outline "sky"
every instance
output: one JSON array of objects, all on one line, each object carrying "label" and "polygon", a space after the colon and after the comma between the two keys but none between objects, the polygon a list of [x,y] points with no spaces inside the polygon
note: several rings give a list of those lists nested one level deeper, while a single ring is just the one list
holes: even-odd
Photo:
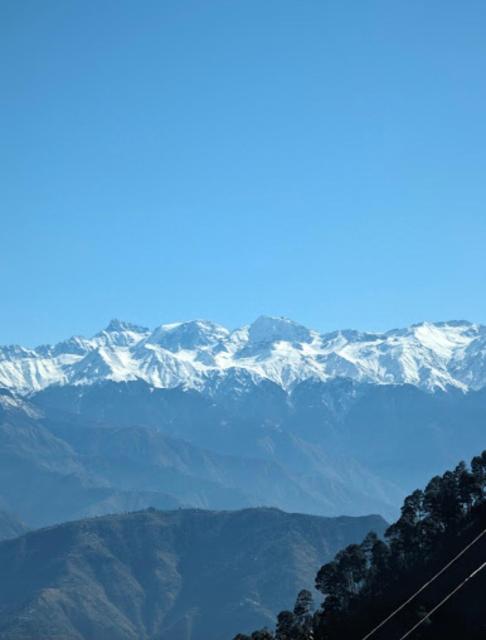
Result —
[{"label": "sky", "polygon": [[44,0],[0,1],[0,344],[42,344],[75,334],[92,335],[115,317],[152,327],[165,322],[205,318],[236,328],[262,314],[287,316],[318,330],[345,328],[383,330],[425,320],[465,319],[486,323],[486,5],[483,0],[335,0],[163,0]]}]

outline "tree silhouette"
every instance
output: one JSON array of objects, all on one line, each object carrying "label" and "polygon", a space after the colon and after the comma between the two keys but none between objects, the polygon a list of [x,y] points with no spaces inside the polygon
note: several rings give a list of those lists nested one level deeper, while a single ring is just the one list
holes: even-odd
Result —
[{"label": "tree silhouette", "polygon": [[[319,569],[315,582],[316,589],[323,594],[324,599],[319,609],[313,613],[312,594],[307,590],[300,590],[293,611],[283,611],[277,616],[275,640],[339,640],[361,636],[406,599],[486,527],[486,450],[481,455],[474,457],[469,468],[463,461],[453,470],[432,478],[423,491],[418,489],[405,498],[398,520],[388,528],[382,541],[373,531],[359,544],[349,545]],[[482,614],[484,602],[457,596],[456,600],[462,608],[461,615],[450,616],[444,624],[428,619],[417,636],[426,639],[456,640],[460,636],[473,640],[483,640],[486,636],[486,623]],[[430,609],[430,590],[401,615],[394,618],[387,628],[387,635],[375,639],[399,636]],[[485,536],[482,548],[476,549],[465,560],[472,570],[484,559]],[[457,564],[448,578],[452,586],[465,577]],[[479,593],[486,592],[486,574],[479,583]],[[443,584],[441,592],[439,583],[437,594],[447,592]],[[236,640],[248,640],[244,635]],[[274,636],[264,636],[265,640]]]}]

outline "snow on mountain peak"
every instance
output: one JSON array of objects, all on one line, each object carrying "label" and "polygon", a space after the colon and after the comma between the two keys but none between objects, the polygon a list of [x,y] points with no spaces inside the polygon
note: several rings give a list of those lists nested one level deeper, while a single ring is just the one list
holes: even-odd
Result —
[{"label": "snow on mountain peak", "polygon": [[24,393],[33,392],[54,384],[89,384],[104,380],[124,381],[141,379],[156,387],[208,388],[224,378],[230,380],[269,380],[287,389],[306,379],[326,380],[343,377],[376,384],[411,384],[430,391],[455,387],[465,391],[486,387],[486,327],[463,321],[432,323],[426,322],[382,333],[366,333],[350,330],[320,334],[286,318],[262,316],[250,325],[233,331],[213,322],[199,320],[161,325],[152,331],[120,320],[112,320],[106,328],[92,338],[75,337],[55,345],[28,349],[17,347],[0,347],[0,386]]},{"label": "snow on mountain peak", "polygon": [[172,352],[176,352],[182,350],[191,350],[208,346],[213,345],[227,338],[229,332],[225,327],[209,321],[196,320],[162,325],[153,331],[147,339],[147,343],[156,344]]},{"label": "snow on mountain peak", "polygon": [[135,344],[145,337],[149,335],[150,331],[149,329],[134,324],[113,319],[104,330],[97,334],[93,339],[100,345],[109,345],[123,347],[127,347]]},{"label": "snow on mountain peak", "polygon": [[296,343],[312,341],[312,335],[310,330],[303,326],[293,321],[283,317],[260,316],[249,326],[249,339],[252,344],[266,343],[280,341],[294,342]]}]

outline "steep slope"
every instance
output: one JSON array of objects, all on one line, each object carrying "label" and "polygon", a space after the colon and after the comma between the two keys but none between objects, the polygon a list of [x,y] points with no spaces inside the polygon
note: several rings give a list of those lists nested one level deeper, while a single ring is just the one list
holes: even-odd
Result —
[{"label": "steep slope", "polygon": [[380,334],[346,330],[322,334],[283,318],[260,317],[252,324],[233,331],[211,322],[202,320],[162,325],[153,330],[118,321],[112,321],[107,328],[90,339],[75,337],[53,346],[48,345],[32,349],[16,346],[0,348],[0,385],[26,394],[59,384],[89,384],[109,380],[116,382],[142,380],[157,388],[181,387],[205,390],[208,394],[227,377],[243,374],[250,380],[270,380],[287,391],[306,379],[330,380],[342,377],[375,384],[410,384],[429,391],[453,387],[464,391],[480,389],[486,385],[486,327],[462,321],[420,324]]},{"label": "steep slope", "polygon": [[332,519],[284,513],[274,509],[253,509],[236,512],[213,512],[182,510],[165,513],[150,511],[80,521],[30,533],[18,539],[0,543],[0,640],[11,640],[44,638],[70,640],[222,640],[241,630],[270,622],[278,609],[289,604],[297,588],[312,586],[315,566],[328,559],[340,548],[359,539],[371,528],[382,534],[386,522],[376,516]]}]

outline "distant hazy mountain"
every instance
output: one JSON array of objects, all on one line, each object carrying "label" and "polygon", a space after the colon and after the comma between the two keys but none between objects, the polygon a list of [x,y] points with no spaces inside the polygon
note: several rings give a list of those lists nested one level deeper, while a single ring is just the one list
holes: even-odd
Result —
[{"label": "distant hazy mountain", "polygon": [[230,384],[241,390],[248,380],[269,380],[288,390],[308,378],[326,381],[342,377],[375,384],[411,384],[426,390],[457,388],[463,390],[476,390],[486,386],[486,327],[463,321],[418,324],[405,329],[396,329],[380,334],[347,330],[321,334],[284,318],[260,317],[252,324],[233,331],[209,321],[194,321],[161,325],[153,330],[114,320],[102,331],[91,338],[74,337],[53,346],[42,346],[35,349],[13,346],[0,348],[0,386],[26,393],[61,384],[90,384],[104,380],[121,381],[143,380],[156,388],[171,388],[180,386],[212,392],[230,378]]},{"label": "distant hazy mountain", "polygon": [[296,590],[312,587],[316,567],[333,557],[336,551],[348,544],[360,541],[370,529],[382,534],[386,523],[378,516],[333,519],[285,513],[274,509],[252,509],[236,512],[213,512],[189,510],[166,512],[148,511],[79,521],[33,532],[17,539],[0,543],[0,640],[37,640],[41,638],[74,640],[227,640],[237,632],[272,623],[276,611],[292,605]]},{"label": "distant hazy mountain", "polygon": [[[243,393],[231,380],[210,395],[196,390],[172,389],[155,389],[142,381],[126,383],[105,382],[92,385],[51,387],[33,396],[33,402],[53,420],[57,412],[76,413],[79,420],[123,426],[143,426],[222,455],[264,460],[276,464],[320,505],[306,503],[305,510],[326,515],[360,515],[376,511],[393,519],[404,495],[427,481],[431,474],[442,472],[459,458],[469,458],[484,446],[486,433],[486,389],[465,393],[456,389],[431,393],[411,385],[378,385],[342,379],[327,381],[308,380],[296,385],[289,393],[271,381],[247,382]],[[279,502],[274,505],[294,511],[295,504]],[[279,484],[283,491],[287,483]]]},{"label": "distant hazy mountain", "polygon": [[[202,443],[216,439],[217,431],[211,434],[214,403],[197,394],[180,398],[179,392],[160,390],[162,407],[145,383],[123,386],[112,383],[106,387],[92,386],[83,388],[95,394],[90,411],[78,415],[50,407],[53,400],[70,405],[69,392],[78,392],[81,388],[63,387],[56,390],[63,396],[54,398],[55,389],[49,390],[50,398],[40,397],[36,405],[5,391],[0,395],[0,407],[4,407],[0,420],[0,504],[18,513],[31,526],[41,526],[85,516],[126,511],[152,506],[163,508],[182,506],[223,509],[265,505],[303,512],[336,515],[344,514],[393,513],[397,488],[381,480],[349,457],[342,469],[338,459],[332,460],[319,448],[282,432],[274,442],[283,450],[267,456],[268,440],[261,447],[255,440],[254,426],[243,438],[238,435],[239,425],[228,424],[226,442],[233,442],[230,452],[223,453],[162,432],[166,423],[183,433],[188,425],[192,425]],[[144,426],[134,426],[119,417],[117,412],[130,416],[127,402]],[[156,429],[151,421],[164,414],[166,422]],[[99,412],[105,417],[103,423],[89,415]],[[215,421],[216,431],[221,427],[220,421]],[[118,402],[113,402],[113,393],[117,396]],[[229,421],[232,414],[226,410]],[[233,428],[233,437],[227,438]]]},{"label": "distant hazy mountain", "polygon": [[28,527],[14,515],[5,511],[0,510],[0,541],[9,539],[14,538],[28,531]]}]

